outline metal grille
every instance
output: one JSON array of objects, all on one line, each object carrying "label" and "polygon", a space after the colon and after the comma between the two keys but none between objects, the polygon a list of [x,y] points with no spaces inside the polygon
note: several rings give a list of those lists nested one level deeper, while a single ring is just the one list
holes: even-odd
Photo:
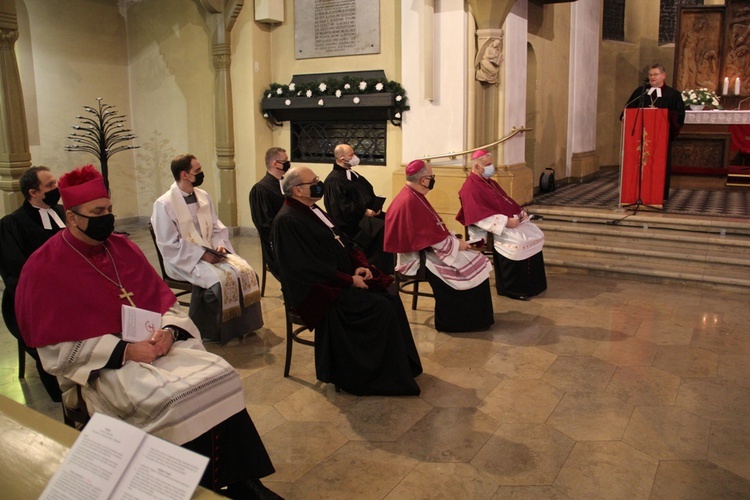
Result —
[{"label": "metal grille", "polygon": [[370,165],[385,165],[386,151],[386,122],[376,122],[337,123],[325,122],[291,122],[291,162],[321,163],[333,163],[334,159],[333,151],[336,145],[344,143],[349,144],[361,160],[361,164]]},{"label": "metal grille", "polygon": [[604,0],[603,5],[602,38],[605,40],[625,41],[624,28],[625,6],[625,0]]}]

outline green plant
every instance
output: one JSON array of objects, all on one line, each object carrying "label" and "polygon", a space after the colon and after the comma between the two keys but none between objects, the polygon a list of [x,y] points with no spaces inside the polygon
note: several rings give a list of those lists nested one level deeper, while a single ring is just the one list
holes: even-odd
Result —
[{"label": "green plant", "polygon": [[396,118],[401,118],[401,113],[410,109],[407,101],[406,92],[398,82],[375,78],[360,78],[351,76],[339,79],[331,78],[317,82],[291,83],[287,85],[272,83],[268,89],[264,92],[263,97],[268,99],[279,98],[287,99],[292,97],[311,98],[318,98],[322,96],[333,96],[339,98],[345,95],[359,95],[368,94],[391,93],[395,95],[395,107],[397,114]]}]

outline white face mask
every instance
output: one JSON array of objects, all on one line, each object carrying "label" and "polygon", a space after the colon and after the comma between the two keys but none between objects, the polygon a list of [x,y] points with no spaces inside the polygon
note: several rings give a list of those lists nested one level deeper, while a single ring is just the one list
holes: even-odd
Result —
[{"label": "white face mask", "polygon": [[359,165],[360,161],[359,157],[355,155],[354,154],[350,160],[342,159],[345,163],[349,164],[350,167],[354,167],[358,165]]},{"label": "white face mask", "polygon": [[483,177],[485,178],[489,178],[493,176],[495,172],[495,168],[493,164],[491,164],[484,167]]}]

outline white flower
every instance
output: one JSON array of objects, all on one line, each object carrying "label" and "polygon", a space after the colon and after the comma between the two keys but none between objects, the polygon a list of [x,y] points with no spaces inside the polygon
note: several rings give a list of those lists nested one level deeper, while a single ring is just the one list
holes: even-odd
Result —
[{"label": "white flower", "polygon": [[336,90],[335,92],[335,96],[338,98],[340,98],[342,94],[341,90]]},{"label": "white flower", "polygon": [[378,91],[382,91],[383,87],[383,84],[380,82],[378,82],[375,87],[376,90]]},{"label": "white flower", "polygon": [[396,101],[399,102],[402,100],[402,96],[401,95],[397,95],[395,98]]},{"label": "white flower", "polygon": [[354,97],[353,100],[354,104],[358,104],[360,101],[359,97]]},{"label": "white flower", "polygon": [[324,105],[324,101],[325,100],[321,99],[318,101],[318,105],[322,106]]},{"label": "white flower", "polygon": [[301,96],[301,91],[297,91],[297,96]]},{"label": "white flower", "polygon": [[365,81],[361,81],[359,84],[359,88],[362,92],[363,91],[367,88],[367,83]]},{"label": "white flower", "polygon": [[289,87],[289,90],[293,92],[293,90],[294,92],[296,87],[295,83],[290,83],[288,87]]},{"label": "white flower", "polygon": [[351,87],[349,83],[347,83],[344,85],[344,89],[346,90],[349,90]]},{"label": "white flower", "polygon": [[394,116],[395,118],[400,119],[401,117],[401,113],[396,113]]},{"label": "white flower", "polygon": [[321,92],[325,92],[325,91],[327,87],[325,83],[320,83],[318,87],[320,91]]},{"label": "white flower", "polygon": [[276,92],[279,96],[280,95],[283,93],[283,90],[280,86],[279,88],[277,88]]},{"label": "white flower", "polygon": [[286,99],[285,101],[285,105],[289,106],[291,104],[291,100],[290,99]]},{"label": "white flower", "polygon": [[307,90],[306,93],[306,95],[308,98],[312,96],[312,92],[311,90]]},{"label": "white flower", "polygon": [[273,97],[272,96],[272,94],[270,93],[266,96],[269,98]]},{"label": "white flower", "polygon": [[264,113],[263,116],[264,118],[268,118],[268,113]]}]

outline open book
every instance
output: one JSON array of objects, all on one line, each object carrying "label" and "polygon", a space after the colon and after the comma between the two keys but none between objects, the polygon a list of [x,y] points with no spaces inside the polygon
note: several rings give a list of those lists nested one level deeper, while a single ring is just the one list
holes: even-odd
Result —
[{"label": "open book", "polygon": [[63,499],[79,500],[84,499],[144,499],[167,500],[190,499],[197,486],[208,463],[208,458],[174,444],[153,436],[123,421],[96,412],[87,424],[39,498],[52,500]]}]

